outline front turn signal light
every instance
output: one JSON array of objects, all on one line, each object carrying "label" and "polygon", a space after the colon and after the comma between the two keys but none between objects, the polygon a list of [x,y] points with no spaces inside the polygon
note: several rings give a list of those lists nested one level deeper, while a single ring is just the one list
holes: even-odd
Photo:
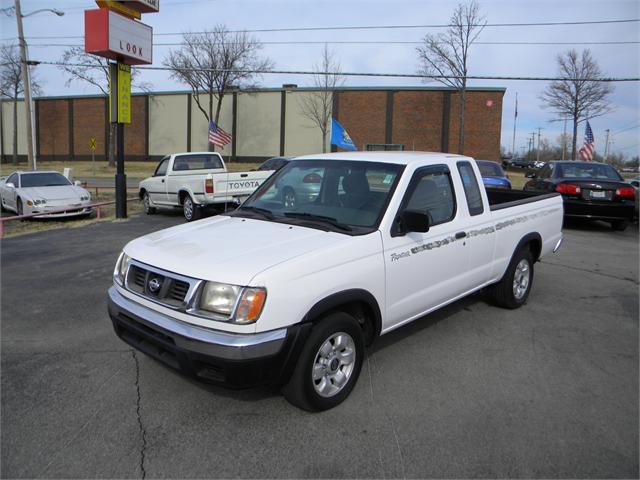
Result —
[{"label": "front turn signal light", "polygon": [[235,323],[242,324],[252,323],[258,320],[262,312],[266,299],[266,290],[262,288],[245,288],[243,292],[236,311],[235,319]]}]

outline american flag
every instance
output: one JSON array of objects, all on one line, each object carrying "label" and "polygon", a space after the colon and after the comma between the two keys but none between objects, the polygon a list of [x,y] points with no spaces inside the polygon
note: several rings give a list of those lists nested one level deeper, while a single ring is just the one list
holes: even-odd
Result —
[{"label": "american flag", "polygon": [[584,142],[582,148],[580,148],[579,153],[580,159],[584,161],[593,161],[593,153],[595,149],[594,142],[594,138],[592,130],[588,121],[587,120],[585,131]]},{"label": "american flag", "polygon": [[209,132],[208,134],[209,142],[215,145],[222,147],[231,142],[233,136],[226,132],[213,121],[211,121],[209,127]]}]

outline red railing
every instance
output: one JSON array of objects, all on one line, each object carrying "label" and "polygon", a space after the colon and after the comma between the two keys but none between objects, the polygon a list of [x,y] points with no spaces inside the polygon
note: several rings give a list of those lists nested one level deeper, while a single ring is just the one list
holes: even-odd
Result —
[{"label": "red railing", "polygon": [[[116,201],[114,199],[113,201],[94,203],[78,208],[69,208],[51,211],[5,217],[0,217],[0,238],[3,238],[4,232],[4,223],[9,221],[24,220],[36,217],[52,215],[53,214],[65,213],[78,212],[90,207],[96,209],[96,218],[101,218],[101,207],[112,205],[115,205]],[[127,203],[131,201],[140,201],[139,197],[126,198]],[[101,188],[109,188],[107,187],[98,187]]]}]

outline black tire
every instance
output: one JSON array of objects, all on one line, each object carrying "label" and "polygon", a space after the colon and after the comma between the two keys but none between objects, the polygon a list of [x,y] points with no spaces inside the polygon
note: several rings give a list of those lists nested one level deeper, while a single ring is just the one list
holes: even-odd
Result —
[{"label": "black tire", "polygon": [[534,267],[533,256],[530,249],[525,246],[515,253],[503,277],[500,281],[489,288],[489,295],[494,304],[507,309],[515,309],[520,307],[525,304],[527,300],[532,287],[534,275]]},{"label": "black tire", "polygon": [[617,221],[611,222],[611,229],[614,231],[624,231],[628,227],[629,223],[628,221]]},{"label": "black tire", "polygon": [[282,202],[284,207],[287,208],[294,209],[297,204],[297,197],[295,191],[290,187],[284,187],[282,194]]},{"label": "black tire", "polygon": [[186,194],[183,200],[183,213],[186,221],[189,222],[196,220],[200,218],[201,212],[199,208],[193,201],[189,194]]},{"label": "black tire", "polygon": [[156,213],[156,208],[151,206],[150,203],[150,198],[148,192],[145,191],[143,194],[143,199],[142,197],[144,211],[146,215],[151,215]]},{"label": "black tire", "polygon": [[[362,366],[364,354],[364,343],[362,329],[351,315],[339,311],[327,315],[314,326],[304,346],[290,380],[282,389],[285,398],[292,404],[307,411],[321,411],[335,407],[347,398],[357,381]],[[346,377],[345,383],[341,385],[334,380]],[[325,344],[329,345],[326,354],[322,351]],[[314,372],[318,372],[319,378],[314,378]],[[318,392],[325,389],[325,396]],[[351,358],[352,353],[356,358]]]},{"label": "black tire", "polygon": [[16,202],[16,209],[18,217],[23,215],[23,206],[22,201],[19,197]]}]

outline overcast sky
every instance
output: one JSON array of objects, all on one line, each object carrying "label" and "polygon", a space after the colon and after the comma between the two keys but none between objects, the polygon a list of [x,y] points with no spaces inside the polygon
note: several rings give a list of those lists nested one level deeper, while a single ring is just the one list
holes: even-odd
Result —
[{"label": "overcast sky", "polygon": [[[160,0],[160,13],[144,15],[142,21],[154,27],[154,43],[178,43],[181,35],[158,35],[203,30],[223,22],[231,30],[305,27],[444,24],[448,21],[457,1],[397,0]],[[639,77],[640,71],[640,22],[598,25],[486,27],[477,42],[637,42],[633,44],[604,45],[473,45],[470,55],[470,75],[513,76],[551,76],[557,74],[556,55],[572,48],[590,48],[605,75],[612,77]],[[640,18],[640,2],[636,0],[530,0],[484,0],[479,3],[489,23],[522,23],[592,21]],[[42,12],[23,20],[31,60],[58,61],[66,47],[58,44],[83,44],[83,9],[95,8],[95,3],[87,0],[21,0],[23,14],[52,6],[65,12],[64,18]],[[562,130],[562,123],[551,122],[555,115],[543,108],[538,97],[547,82],[535,81],[479,80],[470,82],[472,86],[503,87],[507,89],[503,103],[502,145],[511,149],[515,95],[518,91],[517,149],[525,146],[530,132],[542,128],[542,137],[555,142]],[[598,151],[603,154],[606,128],[611,130],[612,151],[620,151],[629,156],[638,155],[640,148],[640,84],[636,82],[614,83],[615,90],[611,98],[614,112],[591,121]],[[329,46],[334,50],[345,72],[415,73],[418,66],[414,44],[334,44]],[[290,41],[314,41],[323,42],[356,41],[419,42],[426,33],[442,30],[423,28],[386,29],[297,32],[263,32],[254,34],[263,42]],[[276,70],[310,70],[319,57],[322,45],[266,45],[263,53],[274,61]],[[42,65],[36,69],[45,96],[99,93],[94,88],[77,83],[66,87],[64,75],[54,66]],[[346,86],[401,86],[424,85],[417,79],[361,77],[346,79]],[[143,72],[142,80],[151,82],[155,91],[182,90],[187,88],[171,80],[166,72]],[[260,82],[264,87],[276,87],[286,83],[310,85],[310,78],[302,76],[265,75]],[[15,41],[16,32],[15,18],[1,17],[1,34],[3,43]],[[178,47],[157,45],[154,49],[154,65],[160,66],[169,49]],[[0,0],[0,7],[13,6],[13,0]],[[582,125],[579,129],[580,144],[584,129]],[[43,39],[34,37],[65,37]]]}]

